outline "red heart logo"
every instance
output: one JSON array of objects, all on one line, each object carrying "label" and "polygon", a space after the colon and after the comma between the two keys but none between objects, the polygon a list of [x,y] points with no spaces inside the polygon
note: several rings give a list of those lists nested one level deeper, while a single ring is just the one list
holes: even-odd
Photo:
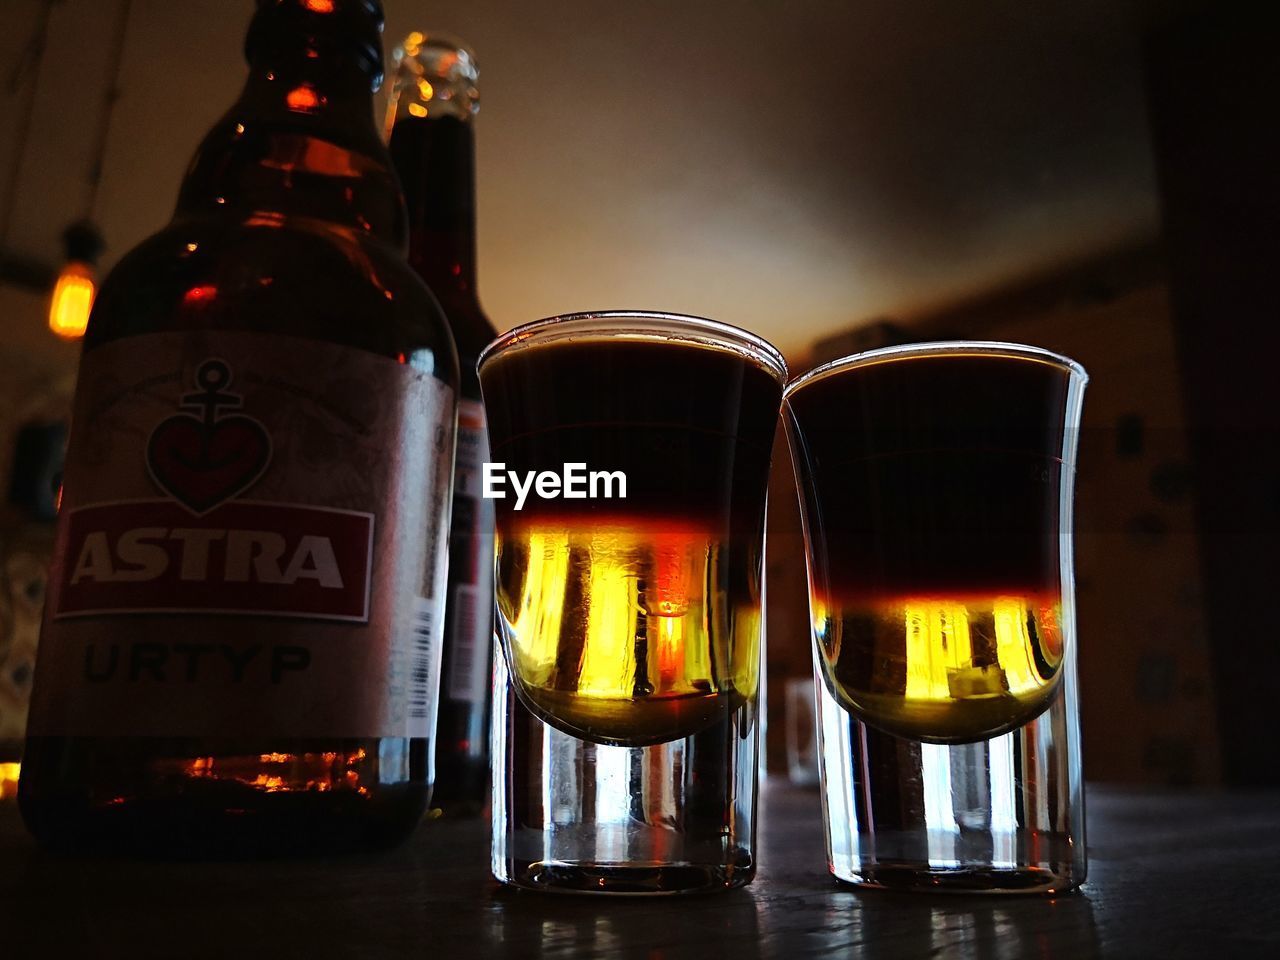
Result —
[{"label": "red heart logo", "polygon": [[163,421],[154,429],[148,442],[147,461],[150,473],[157,486],[196,513],[201,514],[249,489],[263,474],[270,458],[270,439],[262,425],[255,419],[240,415],[225,416],[208,426],[196,416],[177,414]]}]

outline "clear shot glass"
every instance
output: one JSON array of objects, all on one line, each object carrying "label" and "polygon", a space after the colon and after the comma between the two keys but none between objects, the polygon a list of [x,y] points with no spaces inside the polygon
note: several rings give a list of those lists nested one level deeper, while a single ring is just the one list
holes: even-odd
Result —
[{"label": "clear shot glass", "polygon": [[841,881],[879,887],[976,892],[1059,892],[1075,887],[1085,878],[1084,816],[1077,694],[1072,548],[1073,483],[1085,372],[1076,362],[1041,349],[1007,343],[947,342],[878,350],[837,360],[796,379],[786,387],[784,416],[801,498],[818,691],[821,781],[830,871]]},{"label": "clear shot glass", "polygon": [[717,322],[663,314],[610,312],[559,317],[519,327],[495,341],[480,357],[479,371],[489,430],[496,525],[496,627],[492,868],[497,879],[512,886],[555,891],[671,894],[745,885],[754,875],[762,613],[761,580],[768,467],[787,369],[777,349],[751,334]]}]

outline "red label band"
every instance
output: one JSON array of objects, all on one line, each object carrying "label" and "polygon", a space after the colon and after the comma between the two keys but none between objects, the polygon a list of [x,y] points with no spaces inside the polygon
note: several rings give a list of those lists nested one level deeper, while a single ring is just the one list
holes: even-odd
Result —
[{"label": "red label band", "polygon": [[54,619],[105,614],[186,612],[263,615],[363,622],[368,621],[374,514],[289,504],[231,501],[199,516],[168,499],[95,505],[74,510],[66,518],[66,548],[51,604]]}]

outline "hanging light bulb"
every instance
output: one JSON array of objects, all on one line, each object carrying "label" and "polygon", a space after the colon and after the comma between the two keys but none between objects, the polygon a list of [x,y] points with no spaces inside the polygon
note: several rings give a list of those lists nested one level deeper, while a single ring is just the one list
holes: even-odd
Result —
[{"label": "hanging light bulb", "polygon": [[104,245],[102,237],[96,226],[89,220],[82,220],[71,224],[63,234],[66,253],[66,261],[55,283],[49,305],[48,323],[52,333],[69,340],[83,337],[96,291],[95,265]]}]

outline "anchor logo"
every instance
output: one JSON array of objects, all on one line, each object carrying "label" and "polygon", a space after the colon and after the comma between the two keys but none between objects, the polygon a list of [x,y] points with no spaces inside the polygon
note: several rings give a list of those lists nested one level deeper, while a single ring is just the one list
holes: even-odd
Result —
[{"label": "anchor logo", "polygon": [[182,395],[178,407],[196,412],[176,413],[157,424],[147,442],[146,459],[148,471],[155,485],[199,516],[250,489],[266,470],[272,454],[270,437],[261,421],[241,413],[224,413],[243,407],[243,395],[228,391],[234,377],[228,362],[214,358],[202,361],[194,377],[199,391]]}]

